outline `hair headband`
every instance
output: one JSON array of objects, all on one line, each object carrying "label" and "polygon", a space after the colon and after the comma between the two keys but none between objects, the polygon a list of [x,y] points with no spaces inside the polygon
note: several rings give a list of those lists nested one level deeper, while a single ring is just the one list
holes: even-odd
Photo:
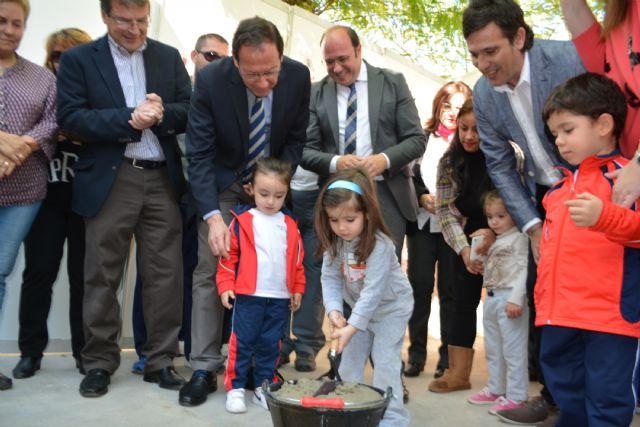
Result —
[{"label": "hair headband", "polygon": [[363,191],[361,187],[357,184],[353,182],[344,180],[337,180],[330,184],[327,188],[327,190],[338,189],[346,189],[356,193],[363,196]]}]

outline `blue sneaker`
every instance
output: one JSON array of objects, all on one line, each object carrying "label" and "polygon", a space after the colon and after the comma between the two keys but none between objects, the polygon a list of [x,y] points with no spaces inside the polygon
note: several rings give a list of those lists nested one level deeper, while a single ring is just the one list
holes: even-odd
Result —
[{"label": "blue sneaker", "polygon": [[133,363],[131,370],[132,373],[139,375],[143,375],[146,362],[146,358],[145,356],[141,356],[137,361]]}]

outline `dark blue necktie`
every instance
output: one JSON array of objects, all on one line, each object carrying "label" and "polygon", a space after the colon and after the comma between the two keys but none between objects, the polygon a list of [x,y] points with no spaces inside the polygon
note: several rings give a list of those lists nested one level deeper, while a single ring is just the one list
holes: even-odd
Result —
[{"label": "dark blue necktie", "polygon": [[348,100],[345,127],[345,131],[344,154],[354,154],[356,147],[357,113],[357,95],[355,86],[355,82],[349,86],[350,90]]},{"label": "dark blue necktie", "polygon": [[243,176],[243,180],[248,180],[250,177],[257,159],[264,155],[266,144],[266,120],[263,102],[261,98],[257,98],[251,110],[249,122],[249,128],[250,132],[249,137],[249,150],[247,164]]}]

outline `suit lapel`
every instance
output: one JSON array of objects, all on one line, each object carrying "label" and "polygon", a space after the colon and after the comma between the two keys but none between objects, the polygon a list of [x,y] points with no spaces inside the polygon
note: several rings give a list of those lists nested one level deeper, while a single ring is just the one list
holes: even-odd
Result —
[{"label": "suit lapel", "polygon": [[94,61],[98,71],[104,80],[109,91],[113,99],[114,105],[119,106],[126,106],[126,101],[124,95],[111,53],[106,35],[100,43],[96,45],[96,53],[94,57]]},{"label": "suit lapel", "polygon": [[[541,112],[546,101],[546,96],[552,91],[551,82],[548,74],[554,72],[540,48],[539,43],[535,43],[533,47],[529,50],[530,78],[531,82],[532,106],[533,112]],[[536,131],[541,138],[541,142],[546,143],[549,141],[545,137],[544,123],[540,120],[534,120],[536,127]]]},{"label": "suit lapel", "polygon": [[341,154],[339,144],[339,124],[337,104],[337,90],[336,83],[333,79],[329,78],[326,81],[326,86],[325,88],[326,94],[323,98],[325,110],[326,109],[330,127],[332,134],[336,152],[337,154]]},{"label": "suit lapel", "polygon": [[147,40],[147,46],[143,53],[144,62],[145,66],[145,71],[146,87],[147,93],[155,92],[154,88],[158,87],[157,86],[158,76],[158,72],[161,68],[155,59],[157,58],[155,46],[151,40]]},{"label": "suit lapel", "polygon": [[230,59],[231,91],[231,98],[236,117],[238,118],[238,122],[241,138],[240,142],[243,147],[243,152],[248,153],[249,129],[248,104],[246,88],[237,69]]},{"label": "suit lapel", "polygon": [[377,125],[381,107],[384,78],[380,70],[369,65],[368,63],[364,62],[364,63],[367,68],[368,90],[369,112],[369,117],[371,140],[372,147],[376,153],[375,149],[377,138]]},{"label": "suit lapel", "polygon": [[283,124],[289,97],[289,85],[286,84],[287,70],[286,62],[283,60],[280,73],[278,77],[278,81],[276,85],[273,89],[273,94],[270,131],[272,135],[269,135],[269,143],[271,146],[270,152],[275,152],[273,144],[279,144],[282,137],[273,134],[275,130],[283,129]]}]

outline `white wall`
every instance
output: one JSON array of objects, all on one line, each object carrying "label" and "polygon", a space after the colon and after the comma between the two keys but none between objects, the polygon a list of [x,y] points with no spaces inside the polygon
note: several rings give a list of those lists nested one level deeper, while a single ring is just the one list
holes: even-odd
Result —
[{"label": "white wall", "polygon": [[[187,60],[188,70],[193,68],[189,58],[197,37],[202,33],[217,32],[231,42],[238,20],[257,15],[264,16],[277,25],[285,40],[285,54],[309,66],[313,81],[321,78],[327,73],[322,63],[319,41],[322,34],[331,24],[318,17],[298,8],[293,8],[278,0],[152,0],[152,6],[149,36],[176,47]],[[23,56],[37,63],[43,63],[45,54],[44,45],[47,36],[54,31],[67,27],[77,27],[87,31],[94,39],[105,34],[105,27],[101,19],[99,0],[31,0],[31,14],[19,52]],[[442,84],[442,80],[398,55],[369,44],[363,36],[363,55],[371,64],[403,72],[415,98],[422,119],[429,117],[432,97]],[[21,252],[15,268],[7,283],[7,293],[0,317],[0,342],[17,340],[17,322],[21,273],[24,265]],[[63,264],[54,291],[53,307],[49,318],[50,336],[52,340],[66,340],[70,337],[67,318],[68,302],[67,275]],[[123,310],[123,336],[130,337],[131,286],[127,285],[122,292]],[[10,343],[10,349],[17,349],[16,343]],[[127,283],[131,282],[132,272],[129,271]],[[0,348],[8,348],[5,343]]]}]

